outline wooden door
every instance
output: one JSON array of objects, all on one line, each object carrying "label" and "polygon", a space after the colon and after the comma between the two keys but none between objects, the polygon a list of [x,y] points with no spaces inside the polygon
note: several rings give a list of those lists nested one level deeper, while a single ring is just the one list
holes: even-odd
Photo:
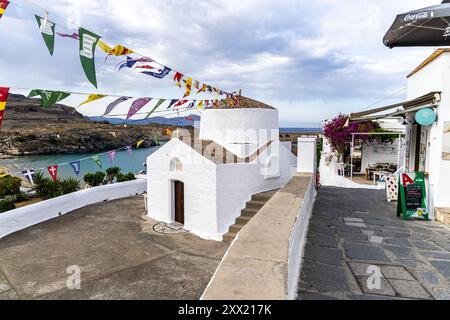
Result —
[{"label": "wooden door", "polygon": [[174,185],[174,191],[175,193],[174,198],[175,204],[174,202],[175,216],[175,222],[179,223],[184,225],[185,220],[184,217],[184,183],[175,180]]}]

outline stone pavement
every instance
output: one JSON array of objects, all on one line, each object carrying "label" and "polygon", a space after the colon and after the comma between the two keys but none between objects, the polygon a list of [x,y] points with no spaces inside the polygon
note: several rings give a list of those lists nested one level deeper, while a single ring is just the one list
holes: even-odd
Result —
[{"label": "stone pavement", "polygon": [[[144,198],[139,196],[131,198],[97,204],[77,210],[72,213],[19,232],[0,240],[0,299],[183,299],[199,299],[228,247],[226,243],[203,240],[189,233],[163,234],[156,221],[144,217]],[[67,280],[74,274],[70,266],[79,266],[81,273],[81,288],[77,290],[67,289]]]},{"label": "stone pavement", "polygon": [[450,227],[434,222],[412,221],[404,221],[396,217],[396,203],[388,203],[385,199],[385,191],[323,187],[319,191],[313,214],[311,219],[299,283],[298,300],[309,300],[341,299],[345,300],[388,299],[450,299]]}]

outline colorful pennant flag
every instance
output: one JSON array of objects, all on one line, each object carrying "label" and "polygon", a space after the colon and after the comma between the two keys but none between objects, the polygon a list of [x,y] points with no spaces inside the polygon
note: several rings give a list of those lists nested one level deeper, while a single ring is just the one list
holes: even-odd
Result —
[{"label": "colorful pennant flag", "polygon": [[80,174],[81,168],[81,162],[79,161],[72,161],[74,162],[70,162],[70,164],[77,176]]},{"label": "colorful pennant flag", "polygon": [[128,153],[129,156],[133,156],[133,151],[131,146],[128,146],[123,149]]},{"label": "colorful pennant flag", "polygon": [[112,48],[102,41],[100,39],[97,43],[97,47],[98,45],[107,55],[106,59],[111,55],[117,56],[121,56],[131,54],[135,52],[125,47],[120,45],[117,45],[113,48]]},{"label": "colorful pennant flag", "polygon": [[194,121],[194,119],[190,116],[189,116],[184,120],[189,121]]},{"label": "colorful pennant flag", "polygon": [[93,94],[89,95],[86,101],[82,102],[79,106],[80,107],[85,104],[90,103],[97,100],[107,97],[107,95],[99,94]]},{"label": "colorful pennant flag", "polygon": [[58,165],[52,165],[54,166],[49,166],[47,169],[51,177],[54,182],[57,180],[58,172]]},{"label": "colorful pennant flag", "polygon": [[167,109],[173,108],[171,107],[180,100],[178,100],[178,99],[172,99]]},{"label": "colorful pennant flag", "polygon": [[120,104],[130,99],[129,97],[123,97],[119,98],[107,106],[106,110],[104,114],[104,116],[109,114]]},{"label": "colorful pennant flag", "polygon": [[127,61],[125,62],[123,62],[118,65],[119,71],[124,68],[132,68],[137,62],[137,60],[130,57],[127,57]]},{"label": "colorful pennant flag", "polygon": [[184,75],[178,72],[177,71],[174,77],[174,81],[179,88],[181,88],[181,82],[184,76]]},{"label": "colorful pennant flag", "polygon": [[54,23],[47,20],[47,18],[43,18],[39,16],[35,15],[39,28],[45,43],[51,55],[53,56],[55,39],[55,25]]},{"label": "colorful pennant flag", "polygon": [[129,111],[126,119],[128,120],[129,119],[132,117],[148,103],[153,99],[151,98],[140,98],[133,102],[133,103]]},{"label": "colorful pennant flag", "polygon": [[96,156],[92,156],[91,158],[97,165],[101,170],[102,168],[102,162],[99,155],[94,155]]},{"label": "colorful pennant flag", "polygon": [[200,100],[197,106],[197,109],[202,109],[204,105],[204,101],[202,100]]},{"label": "colorful pennant flag", "polygon": [[168,75],[172,70],[170,68],[166,67],[164,67],[164,69],[160,72],[158,73],[146,71],[141,72],[141,73],[152,76],[156,78],[161,79]]},{"label": "colorful pennant flag", "polygon": [[137,142],[137,149],[139,149],[141,145],[145,142],[145,140],[141,140]]},{"label": "colorful pennant flag", "polygon": [[101,37],[85,29],[80,27],[79,30],[80,40],[79,42],[80,58],[83,69],[89,81],[97,88],[97,83],[95,67],[95,52],[96,46]]},{"label": "colorful pennant flag", "polygon": [[31,170],[33,169],[29,170],[22,171],[22,173],[27,180],[32,184],[34,184],[35,172],[35,170]]},{"label": "colorful pennant flag", "polygon": [[201,93],[202,92],[206,92],[207,86],[206,84],[203,84],[202,87],[201,86],[197,92],[197,94]]},{"label": "colorful pennant flag", "polygon": [[167,100],[165,99],[160,99],[156,105],[148,114],[145,118],[146,119],[148,119],[162,104]]},{"label": "colorful pennant flag", "polygon": [[186,81],[185,85],[186,89],[186,92],[184,96],[185,97],[189,96],[191,93],[193,79],[192,78],[188,78]]},{"label": "colorful pennant flag", "polygon": [[107,154],[111,163],[113,163],[115,159],[116,153],[116,151],[114,150],[109,152],[107,153],[109,154]]},{"label": "colorful pennant flag", "polygon": [[71,38],[76,40],[80,40],[78,39],[80,38],[78,33],[74,32],[74,33],[70,35],[68,34],[56,32],[56,34],[60,36],[61,37],[67,38]]},{"label": "colorful pennant flag", "polygon": [[196,102],[197,101],[195,101],[191,102],[188,106],[187,109],[193,108]]},{"label": "colorful pennant flag", "polygon": [[1,18],[9,4],[9,1],[7,0],[0,0],[0,18]]},{"label": "colorful pennant flag", "polygon": [[168,128],[169,129],[165,129],[164,134],[165,135],[169,137],[172,137],[173,131],[172,129]]},{"label": "colorful pennant flag", "polygon": [[172,107],[176,108],[181,106],[187,103],[189,100],[180,100]]},{"label": "colorful pennant flag", "polygon": [[1,128],[4,115],[6,108],[7,101],[9,93],[9,88],[4,87],[0,87],[0,128]]},{"label": "colorful pennant flag", "polygon": [[29,93],[28,98],[31,98],[36,96],[40,96],[41,98],[41,103],[43,107],[48,107],[53,105],[65,99],[70,96],[70,93],[63,92],[57,91],[42,90],[36,89],[37,90],[33,90]]}]

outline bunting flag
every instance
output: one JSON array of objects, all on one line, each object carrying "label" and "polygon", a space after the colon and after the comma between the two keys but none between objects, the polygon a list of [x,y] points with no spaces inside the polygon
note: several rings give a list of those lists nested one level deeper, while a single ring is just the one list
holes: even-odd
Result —
[{"label": "bunting flag", "polygon": [[116,153],[116,151],[114,150],[109,152],[107,153],[109,154],[107,154],[111,163],[113,163],[115,159]]},{"label": "bunting flag", "polygon": [[99,94],[93,94],[89,95],[86,101],[82,102],[79,106],[80,107],[83,105],[87,104],[100,99],[107,97],[107,95]]},{"label": "bunting flag", "polygon": [[59,91],[53,91],[36,89],[34,90],[33,90],[29,93],[28,98],[32,98],[38,96],[42,97],[41,98],[41,103],[43,107],[48,107],[53,105],[65,99],[70,96],[70,93],[63,92]]},{"label": "bunting flag", "polygon": [[184,76],[184,75],[178,72],[177,71],[174,77],[174,81],[179,88],[181,88],[181,82]]},{"label": "bunting flag", "polygon": [[9,4],[9,1],[7,0],[0,0],[0,18],[1,18]]},{"label": "bunting flag", "polygon": [[135,52],[121,45],[117,45],[113,48],[112,48],[102,41],[100,39],[97,43],[97,46],[101,48],[107,55],[106,60],[110,55],[119,56],[128,55],[133,53]]},{"label": "bunting flag", "polygon": [[140,98],[133,102],[133,103],[129,111],[126,119],[128,120],[129,119],[132,117],[139,111],[148,103],[153,99],[151,98]]},{"label": "bunting flag", "polygon": [[123,62],[118,65],[119,71],[124,68],[132,68],[137,62],[137,60],[130,57],[127,57],[127,61],[125,62]]},{"label": "bunting flag", "polygon": [[205,84],[203,84],[202,87],[199,88],[197,92],[197,94],[201,93],[202,92],[206,92],[207,88],[207,85]]},{"label": "bunting flag", "polygon": [[123,97],[119,98],[107,106],[106,110],[105,111],[104,116],[109,114],[120,104],[130,99],[129,97]]},{"label": "bunting flag", "polygon": [[135,148],[139,149],[141,145],[145,142],[145,140],[141,140],[137,142],[137,147]]},{"label": "bunting flag", "polygon": [[80,38],[78,33],[74,32],[74,33],[70,35],[68,34],[56,32],[56,34],[60,36],[61,37],[67,38],[71,38],[76,40],[80,40],[78,39]]},{"label": "bunting flag", "polygon": [[202,109],[204,105],[204,101],[202,100],[200,100],[197,106],[197,109]]},{"label": "bunting flag", "polygon": [[156,78],[161,79],[168,75],[172,70],[170,68],[166,67],[164,67],[164,69],[160,72],[158,73],[146,71],[141,72],[141,73],[152,76]]},{"label": "bunting flag", "polygon": [[80,40],[79,42],[80,58],[83,69],[89,81],[97,88],[97,83],[95,67],[95,49],[97,44],[101,37],[85,29],[80,27],[79,30]]},{"label": "bunting flag", "polygon": [[180,100],[172,107],[175,108],[179,107],[187,103],[189,100]]},{"label": "bunting flag", "polygon": [[99,155],[94,155],[96,156],[92,156],[91,158],[101,170],[102,168],[102,162]]},{"label": "bunting flag", "polygon": [[169,137],[172,137],[173,131],[172,129],[168,128],[169,129],[165,129],[164,134],[165,135]]},{"label": "bunting flag", "polygon": [[167,109],[173,108],[171,107],[180,100],[178,100],[178,99],[172,99]]},{"label": "bunting flag", "polygon": [[47,168],[47,169],[51,177],[54,182],[57,180],[58,172],[58,165],[54,165]]},{"label": "bunting flag", "polygon": [[148,119],[162,104],[167,100],[165,99],[160,99],[156,105],[148,114],[145,118],[146,119]]},{"label": "bunting flag", "polygon": [[54,23],[47,20],[47,18],[43,18],[39,16],[35,15],[41,34],[48,49],[51,56],[52,55],[53,57],[55,38],[55,25]]},{"label": "bunting flag", "polygon": [[81,162],[79,161],[72,161],[74,162],[70,162],[70,164],[74,171],[77,176],[80,174],[81,168]]},{"label": "bunting flag", "polygon": [[31,170],[33,169],[29,170],[22,171],[22,173],[27,180],[32,184],[34,184],[35,172],[35,170]]},{"label": "bunting flag", "polygon": [[195,101],[191,102],[188,106],[187,109],[193,108],[196,102],[197,101]]},{"label": "bunting flag", "polygon": [[188,78],[186,81],[185,85],[186,87],[186,92],[184,96],[185,97],[189,96],[191,94],[192,84],[193,79],[192,78]]},{"label": "bunting flag", "polygon": [[4,115],[6,108],[7,101],[9,93],[9,88],[4,87],[0,87],[0,128],[1,128]]},{"label": "bunting flag", "polygon": [[189,121],[194,121],[194,119],[190,116],[189,116],[184,120]]},{"label": "bunting flag", "polygon": [[[147,69],[151,70],[156,69],[155,67],[148,65],[141,65],[143,66],[138,66],[134,68],[137,69]],[[158,68],[158,72],[161,72],[160,68],[159,70]]]},{"label": "bunting flag", "polygon": [[128,146],[123,149],[128,153],[129,156],[133,156],[133,151],[131,146]]}]

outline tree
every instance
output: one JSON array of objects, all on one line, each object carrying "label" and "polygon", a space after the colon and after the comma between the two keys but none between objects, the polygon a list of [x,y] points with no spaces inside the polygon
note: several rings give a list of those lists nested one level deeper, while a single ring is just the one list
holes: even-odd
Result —
[{"label": "tree", "polygon": [[7,176],[1,179],[0,180],[0,197],[9,196],[13,196],[19,194],[22,181],[18,177]]},{"label": "tree", "polygon": [[111,167],[106,170],[106,179],[107,183],[113,183],[114,180],[121,171],[122,170],[118,167]]}]

